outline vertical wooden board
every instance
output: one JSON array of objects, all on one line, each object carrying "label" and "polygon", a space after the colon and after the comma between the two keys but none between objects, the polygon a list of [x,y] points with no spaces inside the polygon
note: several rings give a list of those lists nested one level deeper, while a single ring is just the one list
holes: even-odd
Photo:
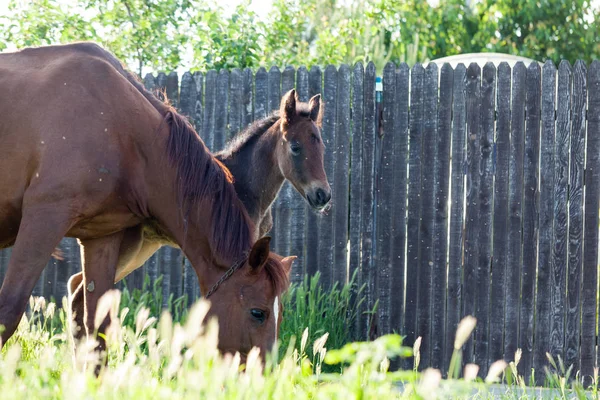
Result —
[{"label": "vertical wooden board", "polygon": [[160,272],[162,276],[162,304],[162,309],[167,308],[170,291],[171,283],[171,271],[173,267],[174,261],[173,257],[172,248],[168,246],[163,246],[158,252],[160,260]]},{"label": "vertical wooden board", "polygon": [[227,131],[226,142],[242,130],[243,99],[243,80],[242,71],[236,67],[230,72],[228,102],[229,100],[229,108],[228,127]]},{"label": "vertical wooden board", "polygon": [[[509,162],[508,215],[508,248],[506,273],[505,314],[504,328],[505,332],[504,343],[504,357],[508,360],[513,360],[518,345],[519,333],[519,307],[522,254],[522,244],[521,240],[522,230],[523,171],[525,134],[524,135],[526,83],[526,68],[522,62],[517,62],[513,68],[512,87],[512,103]],[[523,349],[524,355],[519,366],[527,362],[523,359],[527,350]],[[519,368],[519,372],[524,373],[525,369]]]},{"label": "vertical wooden board", "polygon": [[242,130],[246,128],[253,120],[253,71],[249,68],[244,68],[242,76],[242,105],[241,128]]},{"label": "vertical wooden board", "polygon": [[578,60],[574,66],[573,79],[572,120],[570,142],[569,195],[568,210],[569,214],[568,251],[568,278],[565,353],[565,363],[567,367],[573,365],[573,371],[580,371],[580,362],[581,303],[580,299],[582,266],[583,234],[583,184],[585,153],[586,114],[587,104],[587,68],[584,62]]},{"label": "vertical wooden board", "polygon": [[172,295],[174,300],[184,295],[183,284],[183,277],[184,257],[183,252],[179,249],[168,247],[169,251],[171,252],[172,258],[171,274],[170,283],[170,295]]},{"label": "vertical wooden board", "polygon": [[[466,163],[466,98],[465,94],[466,88],[466,67],[461,63],[455,67],[453,83],[453,112],[451,148],[452,153],[451,170],[451,202],[448,267],[446,341],[447,345],[445,349],[444,365],[449,365],[452,353],[456,330],[462,316],[461,311],[462,298],[461,279],[463,268],[463,256],[464,192],[464,174]],[[408,303],[408,291],[407,293],[407,305]]]},{"label": "vertical wooden board", "polygon": [[195,272],[188,259],[186,258],[184,261],[183,279],[184,281],[184,289],[188,299],[188,305],[191,306],[198,298],[197,293],[199,292],[198,281]]},{"label": "vertical wooden board", "polygon": [[145,264],[146,266],[146,272],[150,282],[152,288],[154,284],[158,278],[159,271],[159,267],[158,252],[155,252],[148,260]]},{"label": "vertical wooden board", "polygon": [[281,97],[282,97],[281,86],[281,72],[275,65],[269,69],[268,76],[268,98],[267,115],[274,111],[279,110]]},{"label": "vertical wooden board", "polygon": [[350,84],[351,74],[349,66],[343,63],[338,70],[337,110],[337,121],[334,146],[334,155],[335,153],[333,180],[335,184],[335,190],[332,194],[332,201],[335,206],[332,210],[334,222],[333,280],[341,286],[347,282],[347,266],[348,224],[348,215],[350,152]]},{"label": "vertical wooden board", "polygon": [[182,77],[181,81],[180,96],[179,110],[183,115],[187,117],[192,124],[195,125],[195,105],[197,97],[197,87],[193,77],[191,73],[185,72]]},{"label": "vertical wooden board", "polygon": [[486,377],[488,365],[489,332],[490,290],[492,251],[492,215],[493,193],[493,158],[495,111],[496,69],[493,63],[489,62],[483,67],[481,86],[481,131],[479,149],[481,159],[479,171],[480,177],[479,204],[480,209],[479,228],[479,251],[477,267],[477,301],[475,315],[477,319],[477,324],[474,335],[475,340],[474,357],[475,363],[480,365],[480,375]]},{"label": "vertical wooden board", "polygon": [[383,88],[382,125],[382,135],[377,135],[378,147],[380,154],[375,166],[375,188],[376,210],[375,236],[376,244],[375,248],[376,256],[374,260],[376,280],[376,295],[379,301],[378,314],[378,334],[387,334],[391,332],[390,318],[391,296],[391,276],[392,262],[391,258],[392,232],[393,227],[391,223],[392,211],[394,205],[393,178],[393,155],[395,136],[394,128],[396,79],[394,63],[389,62],[384,69],[382,83]]},{"label": "vertical wooden board", "polygon": [[[554,217],[555,139],[555,111],[556,89],[556,68],[552,61],[547,61],[543,68],[542,75],[542,108],[540,148],[540,180],[539,245],[537,280],[536,316],[534,338],[534,346],[533,365],[536,371],[536,382],[542,384],[545,377],[543,366],[547,364],[546,352],[550,349],[550,314],[552,289],[551,284],[551,274],[553,269],[552,248]],[[523,278],[522,291],[524,293],[526,280],[531,274],[535,274],[535,268],[529,270],[530,266],[523,264]]]},{"label": "vertical wooden board", "polygon": [[197,132],[200,134],[202,133],[203,120],[204,108],[204,101],[203,97],[204,93],[204,75],[198,71],[193,74],[193,78],[196,85],[196,97],[194,107],[194,115],[193,113],[194,126]]},{"label": "vertical wooden board", "polygon": [[298,97],[301,102],[309,102],[309,77],[308,70],[303,66],[298,68],[296,75],[296,89]]},{"label": "vertical wooden board", "polygon": [[225,142],[229,135],[227,127],[228,119],[228,102],[229,80],[229,72],[223,68],[219,73],[217,80],[216,91],[214,126],[214,135],[212,151],[215,152],[222,150],[224,148]]},{"label": "vertical wooden board", "polygon": [[[292,217],[290,235],[290,254],[298,257],[294,264],[291,278],[292,282],[299,283],[304,279],[306,264],[306,260],[304,256],[305,248],[305,240],[306,218],[305,199],[301,196],[287,183],[291,191],[291,203]],[[300,67],[296,74],[296,88],[299,100],[302,102],[308,102],[309,98],[308,76],[308,72],[305,67]]]},{"label": "vertical wooden board", "polygon": [[[325,156],[324,161],[325,171],[329,181],[334,177],[335,151],[335,144],[337,109],[336,105],[338,84],[338,72],[334,66],[330,65],[325,69],[324,80],[323,97],[326,105],[323,118],[322,135],[322,139],[325,146],[329,150]],[[330,288],[333,283],[333,247],[334,249],[333,213],[326,215],[321,215],[318,222],[319,236],[319,250],[318,263],[321,274],[321,281],[325,288]],[[337,182],[333,181],[332,193],[337,190]]]},{"label": "vertical wooden board", "polygon": [[[480,209],[479,201],[481,150],[480,152],[481,134],[481,70],[477,64],[473,63],[467,68],[466,95],[467,149],[466,191],[465,253],[464,258],[463,293],[463,316],[469,315],[476,316],[478,277],[479,248]],[[473,335],[466,341],[463,352],[463,359],[465,363],[474,362],[473,355]]]},{"label": "vertical wooden board", "polygon": [[45,268],[43,288],[43,292],[42,296],[48,299],[54,296],[55,291],[56,275],[56,259],[50,259],[47,264]]},{"label": "vertical wooden board", "polygon": [[166,89],[167,98],[169,102],[173,107],[178,108],[180,103],[179,102],[179,80],[177,72],[171,72],[166,78],[165,91]]},{"label": "vertical wooden board", "polygon": [[435,185],[434,206],[433,260],[432,272],[431,331],[431,367],[444,371],[448,371],[448,366],[444,364],[444,350],[446,335],[446,303],[448,232],[448,210],[451,136],[452,117],[453,83],[454,72],[451,66],[447,63],[442,66],[440,77],[439,101],[437,119],[437,137],[436,160],[434,172]]},{"label": "vertical wooden board", "polygon": [[[292,198],[294,189],[290,183],[285,181],[276,201],[278,211],[276,220],[277,224],[276,228],[277,244],[276,250],[281,254],[290,254],[291,248],[291,231],[295,228],[292,222],[293,209],[292,208]],[[281,95],[282,97],[290,90],[294,87],[295,71],[293,67],[286,67],[281,77],[282,86],[281,89]],[[295,271],[296,281],[302,275]]]},{"label": "vertical wooden board", "polygon": [[402,63],[395,71],[396,79],[396,85],[394,119],[393,166],[393,193],[395,201],[392,210],[391,262],[392,268],[391,275],[392,295],[390,301],[390,326],[392,330],[404,334],[404,328],[403,320],[404,312],[406,238],[407,187],[409,119],[409,87],[410,69],[406,63]]},{"label": "vertical wooden board", "polygon": [[[304,257],[306,261],[306,272],[309,276],[313,276],[319,269],[318,259],[321,235],[318,226],[319,219],[317,214],[306,204],[305,211],[307,216],[305,228],[305,234],[306,240]],[[309,96],[311,97],[322,92],[322,71],[314,65],[309,72]],[[326,151],[325,157],[332,156]],[[324,106],[326,110],[329,105],[326,104]]]},{"label": "vertical wooden board", "polygon": [[[406,337],[405,344],[409,346],[413,345],[419,334],[417,329],[419,274],[420,263],[419,254],[419,234],[421,210],[421,173],[423,118],[423,88],[425,72],[423,66],[417,62],[411,70],[411,77],[409,131],[409,175],[408,190],[407,249],[406,293],[405,308],[405,330]],[[410,362],[407,367],[411,366]]]},{"label": "vertical wooden board", "polygon": [[[376,96],[375,89],[376,71],[375,66],[371,61],[366,67],[364,79],[364,118],[362,148],[362,192],[361,229],[362,233],[361,244],[361,254],[359,276],[359,284],[365,285],[364,297],[366,301],[366,311],[372,311],[375,304],[373,265],[372,261],[374,228],[373,224],[374,158],[374,150],[376,123],[376,106],[375,102]],[[372,313],[364,316],[361,334],[363,338],[369,338],[373,319]]]},{"label": "vertical wooden board", "polygon": [[255,80],[254,110],[253,120],[259,120],[265,118],[270,111],[268,108],[269,80],[269,75],[265,69],[261,66],[256,73]]},{"label": "vertical wooden board", "polygon": [[161,72],[157,75],[156,80],[156,90],[157,96],[161,101],[165,101],[167,92],[167,75],[163,72]]},{"label": "vertical wooden board", "polygon": [[567,197],[569,173],[569,148],[570,142],[572,74],[571,66],[566,60],[560,63],[558,76],[557,113],[555,143],[554,213],[553,260],[550,278],[550,284],[552,288],[550,310],[551,314],[550,343],[549,351],[555,358],[558,354],[564,359],[566,290],[568,223]]},{"label": "vertical wooden board", "polygon": [[584,227],[583,278],[582,295],[581,360],[581,375],[586,377],[586,384],[590,383],[589,377],[593,375],[593,367],[597,365],[595,343],[595,335],[598,321],[597,315],[598,253],[598,228],[599,224],[598,215],[599,202],[600,154],[600,62],[596,60],[589,66],[588,77],[588,121],[586,159],[586,166],[584,179],[585,189],[584,210],[585,208]]},{"label": "vertical wooden board", "polygon": [[[534,302],[535,296],[534,289],[537,252],[538,220],[537,216],[539,208],[538,199],[539,195],[538,188],[540,145],[540,111],[541,79],[540,68],[537,63],[531,63],[527,71],[526,90],[526,111],[525,156],[523,170],[524,176],[522,233],[523,255],[521,282],[521,296],[519,338],[518,347],[530,354],[533,344],[533,328]],[[530,357],[523,360],[523,375],[529,377],[531,368]],[[508,354],[507,357],[511,358],[515,354]]]},{"label": "vertical wooden board", "polygon": [[211,70],[206,73],[205,82],[204,111],[201,137],[209,149],[214,152],[215,150],[215,112],[217,89],[217,73],[215,70]]},{"label": "vertical wooden board", "polygon": [[423,87],[423,102],[421,152],[421,186],[420,190],[421,208],[421,214],[419,232],[419,273],[417,309],[418,308],[417,330],[416,334],[422,337],[421,348],[421,368],[430,367],[431,345],[431,307],[434,227],[435,166],[437,162],[437,144],[438,140],[437,132],[438,96],[438,71],[437,64],[430,63],[425,72]]},{"label": "vertical wooden board", "polygon": [[153,94],[156,95],[156,78],[151,73],[147,73],[149,74],[146,74],[143,81],[145,88]]},{"label": "vertical wooden board", "polygon": [[[349,238],[350,242],[349,257],[349,277],[355,277],[361,269],[361,235],[362,223],[361,219],[362,207],[362,150],[364,114],[364,68],[362,63],[359,62],[355,64],[352,73],[352,123],[351,150],[349,208]],[[353,327],[354,335],[353,339],[357,340],[362,339],[359,334],[363,325],[363,315],[359,314],[356,322],[356,326]],[[359,293],[353,290],[353,299],[357,302]],[[360,309],[364,312],[364,307]]]}]

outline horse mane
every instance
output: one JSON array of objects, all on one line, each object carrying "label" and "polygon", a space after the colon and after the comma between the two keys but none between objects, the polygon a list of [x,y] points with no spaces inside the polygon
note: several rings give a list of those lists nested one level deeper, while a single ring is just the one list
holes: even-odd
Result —
[{"label": "horse mane", "polygon": [[[221,151],[214,154],[220,159],[225,159],[230,157],[234,154],[239,152],[243,148],[255,139],[260,137],[272,127],[280,120],[280,113],[278,109],[266,117],[256,121],[240,132],[232,138],[230,140]],[[309,118],[310,116],[310,110],[308,104],[297,102],[297,116]]]},{"label": "horse mane", "polygon": [[290,281],[285,269],[281,263],[274,258],[270,257],[266,263],[264,268],[268,277],[271,282],[273,290],[275,295],[278,296],[286,290],[290,286]]},{"label": "horse mane", "polygon": [[164,120],[170,128],[170,132],[167,143],[167,152],[170,160],[177,170],[178,192],[180,204],[185,214],[185,221],[192,206],[197,206],[198,199],[208,199],[212,207],[212,228],[210,240],[213,249],[219,256],[232,255],[235,259],[252,247],[251,241],[253,229],[252,223],[233,186],[233,178],[229,170],[209,152],[204,143],[195,131],[187,119],[179,114],[174,109],[167,113]]},{"label": "horse mane", "polygon": [[212,228],[209,239],[213,252],[226,259],[239,257],[251,248],[254,226],[236,193],[230,171],[210,153],[202,140],[187,119],[178,113],[168,102],[166,98],[164,102],[147,90],[138,77],[129,71],[113,54],[94,43],[85,42],[72,45],[78,50],[108,62],[144,96],[163,117],[163,121],[169,128],[166,152],[172,165],[176,168],[177,192],[186,225],[190,209],[203,199],[208,200],[212,209]]}]

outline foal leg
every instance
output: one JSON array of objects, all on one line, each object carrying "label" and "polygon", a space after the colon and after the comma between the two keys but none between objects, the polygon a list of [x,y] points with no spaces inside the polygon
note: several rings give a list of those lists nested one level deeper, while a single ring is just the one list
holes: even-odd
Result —
[{"label": "foal leg", "polygon": [[[111,235],[97,239],[81,241],[83,258],[83,286],[82,288],[85,306],[84,313],[85,328],[88,337],[96,332],[103,333],[110,322],[108,316],[103,320],[99,326],[95,326],[95,319],[98,300],[109,290],[114,287],[114,282],[120,247],[123,238],[124,230]],[[100,351],[105,350],[105,342],[102,337],[98,337]]]},{"label": "foal leg", "polygon": [[33,289],[49,259],[51,254],[59,243],[62,238],[70,228],[72,223],[68,213],[57,211],[58,205],[31,205],[23,209],[23,214],[17,236],[3,284],[0,290],[0,325],[5,326],[1,338],[0,349],[13,334],[24,312]]}]

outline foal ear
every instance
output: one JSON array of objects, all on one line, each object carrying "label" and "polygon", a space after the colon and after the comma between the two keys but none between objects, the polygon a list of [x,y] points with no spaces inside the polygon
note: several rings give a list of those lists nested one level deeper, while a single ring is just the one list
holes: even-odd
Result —
[{"label": "foal ear", "polygon": [[296,93],[295,89],[292,89],[286,93],[282,99],[280,106],[280,115],[282,119],[282,128],[286,128],[292,121],[296,114]]},{"label": "foal ear", "polygon": [[267,262],[270,250],[270,245],[271,237],[263,237],[256,242],[253,247],[251,251],[248,259],[250,267],[253,271],[258,272],[265,264]]},{"label": "foal ear", "polygon": [[293,263],[297,258],[297,256],[289,256],[284,258],[281,261],[282,264],[285,269],[286,274],[289,279]]},{"label": "foal ear", "polygon": [[314,96],[309,100],[310,119],[320,126],[321,124],[322,115],[321,110],[321,96],[322,95],[318,94]]}]

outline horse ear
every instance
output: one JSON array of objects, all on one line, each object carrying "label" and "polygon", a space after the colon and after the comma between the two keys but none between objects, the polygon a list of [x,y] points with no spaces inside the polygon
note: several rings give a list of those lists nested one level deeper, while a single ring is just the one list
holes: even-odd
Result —
[{"label": "horse ear", "polygon": [[286,93],[282,99],[280,106],[280,113],[282,120],[282,127],[285,128],[291,123],[296,114],[296,93],[295,89],[292,89]]},{"label": "horse ear", "polygon": [[297,256],[290,256],[283,258],[281,261],[282,264],[285,269],[286,274],[289,280],[289,278],[293,263],[297,258]]},{"label": "horse ear", "polygon": [[311,120],[315,122],[316,124],[320,126],[321,124],[322,115],[321,110],[321,96],[322,95],[318,94],[314,96],[309,100],[309,104],[310,116]]},{"label": "horse ear", "polygon": [[270,245],[271,237],[263,237],[256,242],[253,247],[248,258],[249,264],[253,271],[258,272],[265,264],[267,262],[270,250]]}]

